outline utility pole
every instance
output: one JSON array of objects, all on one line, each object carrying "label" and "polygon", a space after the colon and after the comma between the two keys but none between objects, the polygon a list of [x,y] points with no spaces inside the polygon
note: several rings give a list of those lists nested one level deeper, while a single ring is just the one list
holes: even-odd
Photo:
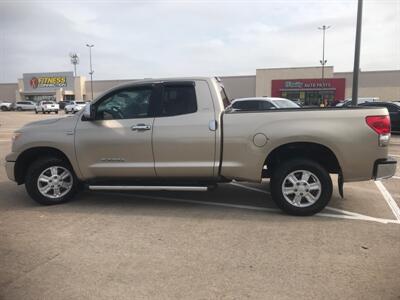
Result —
[{"label": "utility pole", "polygon": [[94,70],[92,68],[92,57],[91,50],[93,46],[94,48],[94,45],[93,44],[89,45],[91,44],[86,44],[86,45],[89,49],[90,66],[90,70],[89,74],[90,74],[91,92],[91,99],[93,102],[93,76]]},{"label": "utility pole", "polygon": [[353,76],[352,97],[352,104],[353,106],[357,106],[358,100],[358,86],[360,58],[361,35],[362,21],[362,10],[363,2],[362,0],[358,0],[357,18],[356,33],[355,50],[354,61]]},{"label": "utility pole", "polygon": [[[321,78],[322,88],[324,88],[324,69],[327,62],[327,61],[325,58],[325,38],[326,30],[330,28],[332,26],[328,26],[324,25],[322,27],[318,27],[319,30],[322,30],[323,34],[323,38],[322,53],[322,60],[320,60],[320,62],[322,66],[322,71]],[[322,94],[321,97],[322,98],[323,98]]]}]

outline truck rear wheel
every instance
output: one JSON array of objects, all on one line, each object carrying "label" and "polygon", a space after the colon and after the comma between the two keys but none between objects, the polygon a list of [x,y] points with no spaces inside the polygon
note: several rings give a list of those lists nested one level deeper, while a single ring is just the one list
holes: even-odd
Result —
[{"label": "truck rear wheel", "polygon": [[25,180],[25,186],[28,193],[35,201],[41,204],[46,205],[58,204],[66,202],[74,196],[78,189],[78,181],[71,166],[63,160],[58,158],[42,158],[32,163],[27,172]]},{"label": "truck rear wheel", "polygon": [[306,159],[294,159],[279,165],[273,173],[270,184],[272,197],[276,204],[280,208],[285,212],[292,215],[303,216],[312,215],[321,211],[327,205],[331,198],[332,192],[332,182],[328,172],[319,164],[313,161]]}]

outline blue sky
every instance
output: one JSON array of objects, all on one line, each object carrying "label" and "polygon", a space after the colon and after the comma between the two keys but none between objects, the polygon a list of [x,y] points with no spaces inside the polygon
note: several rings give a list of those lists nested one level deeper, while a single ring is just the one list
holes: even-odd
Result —
[{"label": "blue sky", "polygon": [[[327,31],[326,56],[329,65],[333,65],[336,71],[351,71],[353,62],[356,13],[357,0],[340,1],[327,0],[311,1],[118,1],[0,1],[0,82],[15,82],[23,73],[73,70],[68,55],[71,51],[80,54],[79,74],[88,76],[89,67],[87,43],[96,44],[93,49],[94,79],[134,78],[191,75],[234,75],[255,74],[256,68],[312,66],[320,64],[322,46],[322,33],[316,28],[323,24],[333,26]],[[364,0],[362,46],[360,66],[363,70],[400,69],[400,0]]]}]

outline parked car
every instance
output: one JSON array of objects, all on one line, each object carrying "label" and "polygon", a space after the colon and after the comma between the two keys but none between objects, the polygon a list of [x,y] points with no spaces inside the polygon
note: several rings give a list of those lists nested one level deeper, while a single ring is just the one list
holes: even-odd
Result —
[{"label": "parked car", "polygon": [[230,109],[235,110],[249,111],[250,110],[254,111],[255,110],[269,110],[273,109],[292,108],[302,108],[297,104],[289,99],[274,97],[255,97],[253,98],[240,98],[233,100],[230,106]]},{"label": "parked car", "polygon": [[71,113],[75,113],[79,111],[86,106],[86,102],[82,101],[72,101],[67,105],[65,106],[64,110],[66,114]]},{"label": "parked car", "polygon": [[66,101],[62,101],[58,102],[59,106],[60,109],[64,109],[66,105],[70,104],[70,103],[74,101],[70,100],[64,100]]},{"label": "parked car", "polygon": [[53,112],[57,114],[58,114],[59,109],[59,105],[56,102],[52,101],[41,101],[36,105],[35,110],[35,112],[36,114],[40,112],[45,113],[49,113]]},{"label": "parked car", "polygon": [[360,106],[375,107],[383,107],[387,109],[389,113],[390,117],[391,131],[394,131],[399,132],[400,130],[400,103],[398,102],[368,102],[360,104]]},{"label": "parked car", "polygon": [[358,107],[342,110],[313,108],[239,111],[225,109],[229,104],[223,85],[215,78],[194,77],[190,78],[143,80],[115,87],[85,106],[84,110],[69,118],[60,118],[29,123],[15,132],[11,153],[6,156],[5,168],[8,178],[26,186],[27,193],[39,203],[48,205],[66,202],[78,192],[84,182],[90,190],[158,190],[205,191],[221,182],[240,181],[261,182],[262,178],[270,178],[271,197],[284,212],[295,215],[309,215],[321,211],[330,201],[333,187],[330,173],[337,174],[339,193],[343,196],[343,182],[388,178],[394,175],[396,168],[396,161],[388,157],[388,146],[390,139],[390,122],[387,109],[378,107],[374,108]]},{"label": "parked car", "polygon": [[3,111],[10,111],[14,109],[14,103],[8,101],[4,101],[0,103],[0,109]]},{"label": "parked car", "polygon": [[[358,104],[362,104],[368,102],[380,102],[380,98],[376,97],[364,97],[362,98],[358,98]],[[341,101],[336,104],[336,107],[348,107],[352,105],[352,99],[350,98],[346,98],[345,100]]]},{"label": "parked car", "polygon": [[35,102],[29,101],[19,101],[15,103],[15,108],[17,111],[30,110],[35,110],[36,104]]}]

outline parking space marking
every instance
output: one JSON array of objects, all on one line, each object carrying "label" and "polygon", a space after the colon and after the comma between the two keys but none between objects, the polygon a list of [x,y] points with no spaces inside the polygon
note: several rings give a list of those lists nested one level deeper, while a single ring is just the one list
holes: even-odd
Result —
[{"label": "parking space marking", "polygon": [[396,179],[400,179],[400,177],[398,176],[393,176],[390,178]]},{"label": "parking space marking", "polygon": [[396,157],[400,158],[400,155],[393,154],[389,154],[389,156]]},{"label": "parking space marking", "polygon": [[392,211],[397,220],[400,222],[400,209],[397,204],[396,202],[386,188],[381,181],[375,181],[376,186],[377,186],[381,193],[383,197]]},{"label": "parking space marking", "polygon": [[[400,224],[400,219],[395,215],[397,220],[396,220],[377,218],[365,215],[358,213],[352,212],[345,210],[340,209],[327,206],[325,209],[340,213],[340,215],[321,213],[320,213],[316,215],[323,216],[336,218],[349,219],[362,220],[369,221],[373,221],[386,224],[391,223]],[[233,185],[246,189],[258,192],[267,193],[265,194],[270,194],[270,192],[255,188],[246,186],[232,181],[231,185]],[[393,199],[394,205],[398,208],[397,204],[396,203]],[[390,194],[389,195],[391,198]]]},{"label": "parking space marking", "polygon": [[[342,214],[359,217],[364,217],[365,215],[340,209],[335,208],[327,206],[326,209],[337,212]],[[234,182],[233,182],[229,184],[236,186],[253,191],[258,192],[264,193],[266,194],[270,194],[270,192],[261,189],[250,187]]]},{"label": "parking space marking", "polygon": [[240,187],[246,189],[253,191],[259,192],[267,194],[271,194],[269,193],[271,192],[267,191],[261,189],[250,187],[240,184],[236,182],[230,182],[229,184],[231,185]]},{"label": "parking space marking", "polygon": [[[173,202],[195,204],[223,207],[252,210],[257,211],[261,211],[272,212],[282,214],[281,210],[277,209],[264,207],[245,205],[231,204],[227,203],[213,202],[194,200],[190,200],[177,198],[157,196],[150,196],[134,194],[117,193],[103,192],[97,192],[105,195],[118,195],[126,197],[134,196],[135,197],[147,199],[167,201]],[[384,224],[400,224],[400,220],[387,219],[371,217],[366,215],[358,214],[359,213],[346,212],[349,214],[339,214],[319,213],[314,216],[321,217],[328,217],[332,218],[354,220],[374,222]],[[337,211],[342,211],[339,209],[334,209]]]}]

